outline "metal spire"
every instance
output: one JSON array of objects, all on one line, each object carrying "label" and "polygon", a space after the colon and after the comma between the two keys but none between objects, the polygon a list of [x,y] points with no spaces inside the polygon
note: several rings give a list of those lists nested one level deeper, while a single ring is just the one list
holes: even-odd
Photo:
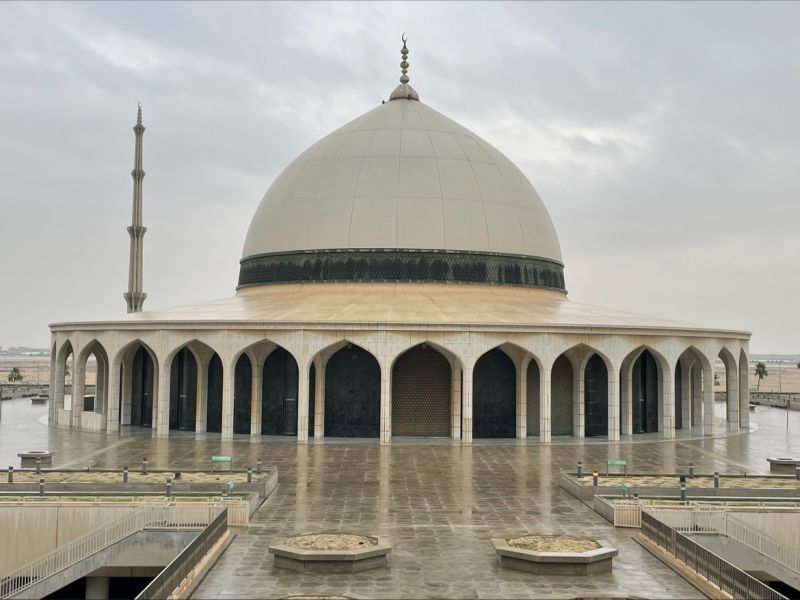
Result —
[{"label": "metal spire", "polygon": [[142,168],[142,142],[145,129],[142,123],[142,111],[139,103],[137,113],[137,120],[133,130],[135,134],[135,155],[134,168],[131,174],[133,178],[133,196],[132,223],[127,229],[130,237],[129,274],[128,290],[124,295],[127,305],[127,313],[140,312],[146,295],[142,290],[143,268],[143,239],[146,229],[142,224],[142,183],[145,173]]},{"label": "metal spire", "polygon": [[390,100],[401,99],[408,99],[419,100],[418,94],[409,83],[410,80],[407,74],[409,65],[408,60],[409,51],[406,44],[406,37],[404,32],[401,38],[403,45],[401,52],[402,60],[400,64],[402,74],[399,80],[400,84],[392,92],[390,96]]}]

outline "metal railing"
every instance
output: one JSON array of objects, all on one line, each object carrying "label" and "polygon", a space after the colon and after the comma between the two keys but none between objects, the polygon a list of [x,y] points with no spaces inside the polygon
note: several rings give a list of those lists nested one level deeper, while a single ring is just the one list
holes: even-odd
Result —
[{"label": "metal railing", "polygon": [[[700,545],[682,533],[647,511],[643,511],[641,516],[642,522],[642,535],[653,542],[723,591],[736,598],[775,600],[787,600],[786,597]],[[692,515],[690,511],[679,511]],[[705,526],[701,519],[700,527]]]},{"label": "metal railing", "polygon": [[647,511],[663,522],[680,532],[697,533],[714,533],[723,534],[754,549],[769,558],[796,572],[800,571],[800,550],[781,544],[763,531],[745,522],[733,513],[716,509],[712,507],[697,507],[701,510],[653,510]]},{"label": "metal railing", "polygon": [[783,545],[761,530],[743,521],[732,514],[728,514],[726,522],[726,532],[728,536],[742,543],[754,548],[764,555],[796,572],[800,571],[800,553],[797,549]]},{"label": "metal railing", "polygon": [[202,557],[208,553],[211,549],[227,531],[227,509],[223,509],[221,513],[182,551],[136,596],[136,600],[156,600],[168,598],[196,566]]},{"label": "metal railing", "polygon": [[0,580],[0,599],[9,598],[141,530],[147,528],[186,529],[204,527],[220,514],[220,509],[224,514],[226,510],[214,507],[183,506],[177,507],[160,507],[148,506],[131,508],[131,514],[124,518],[98,528],[56,549],[18,569]]}]

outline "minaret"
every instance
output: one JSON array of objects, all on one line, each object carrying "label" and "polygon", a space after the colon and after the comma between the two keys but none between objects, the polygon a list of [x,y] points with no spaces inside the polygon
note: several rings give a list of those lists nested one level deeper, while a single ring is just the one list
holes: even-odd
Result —
[{"label": "minaret", "polygon": [[142,224],[142,183],[145,173],[142,168],[142,141],[145,128],[142,123],[142,115],[141,106],[138,105],[137,121],[133,129],[135,133],[135,155],[134,168],[132,172],[133,184],[133,196],[132,223],[127,229],[130,237],[129,275],[128,290],[124,295],[127,305],[127,313],[140,312],[146,295],[142,290],[143,266],[143,239],[146,229]]}]

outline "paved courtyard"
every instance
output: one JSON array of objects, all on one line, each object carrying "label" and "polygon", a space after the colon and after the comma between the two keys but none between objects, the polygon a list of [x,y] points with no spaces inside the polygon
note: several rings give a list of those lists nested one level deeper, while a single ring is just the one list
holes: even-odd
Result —
[{"label": "paved courtyard", "polygon": [[[569,440],[546,447],[513,441],[477,443],[469,449],[448,441],[400,441],[383,448],[374,441],[337,441],[298,446],[289,438],[263,438],[253,443],[248,436],[227,443],[208,435],[180,434],[168,440],[151,438],[141,431],[116,435],[58,430],[46,426],[46,406],[31,406],[28,400],[4,402],[0,431],[0,465],[18,465],[18,450],[54,449],[58,466],[133,467],[146,455],[152,468],[203,468],[212,454],[231,454],[238,468],[255,463],[257,457],[279,469],[280,483],[272,497],[258,510],[249,529],[243,529],[195,594],[201,598],[283,597],[298,594],[341,594],[357,598],[469,598],[619,596],[695,598],[701,595],[630,539],[634,531],[616,530],[593,511],[557,487],[559,469],[573,469],[579,459],[588,467],[600,466],[610,457],[628,459],[631,471],[681,471],[692,461],[701,472],[768,472],[766,456],[798,456],[800,442],[788,433],[800,431],[800,413],[791,413],[788,431],[784,410],[760,408],[751,417],[754,431],[725,437],[693,439],[687,432],[678,441],[664,441],[655,436],[612,444]],[[498,568],[489,538],[528,532],[586,534],[607,539],[621,549],[612,574],[577,577],[540,577]],[[274,569],[267,548],[272,541],[292,534],[331,530],[375,534],[387,538],[393,547],[388,568],[351,575],[305,575]]]}]

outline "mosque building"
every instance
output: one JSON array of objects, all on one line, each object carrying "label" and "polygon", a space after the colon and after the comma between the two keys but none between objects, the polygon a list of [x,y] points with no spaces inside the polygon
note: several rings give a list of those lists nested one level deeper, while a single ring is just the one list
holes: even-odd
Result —
[{"label": "mosque building", "polygon": [[[450,438],[468,446],[477,438],[520,438],[547,445],[557,436],[598,437],[612,442],[649,432],[670,440],[679,430],[706,436],[748,427],[747,359],[749,332],[703,328],[569,301],[558,236],[545,206],[526,176],[504,155],[480,137],[421,102],[408,77],[408,49],[403,42],[400,83],[386,101],[321,139],[289,164],[261,199],[245,238],[236,292],[231,298],[175,308],[144,310],[142,194],[143,123],[140,108],[135,127],[135,162],[127,315],[117,320],[52,324],[50,424],[84,430],[114,432],[130,428],[151,428],[154,436],[165,437],[178,430],[230,439],[238,436],[294,436],[299,444],[328,437],[374,438],[387,445],[394,438]],[[726,368],[717,389],[726,392],[726,425],[714,422],[714,366],[718,357]],[[95,394],[86,394],[86,362],[92,354],[98,363]]]}]

